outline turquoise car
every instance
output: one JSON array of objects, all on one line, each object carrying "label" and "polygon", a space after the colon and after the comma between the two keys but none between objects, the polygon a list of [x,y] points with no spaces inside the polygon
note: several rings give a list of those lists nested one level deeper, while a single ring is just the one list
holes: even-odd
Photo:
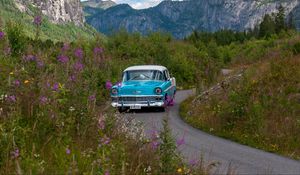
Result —
[{"label": "turquoise car", "polygon": [[151,65],[143,65],[139,66],[135,66],[129,67],[123,72],[122,77],[122,81],[111,88],[111,95],[112,101],[111,105],[116,108],[121,112],[126,111],[130,109],[141,109],[145,107],[155,107],[159,108],[163,110],[169,105],[173,105],[176,92],[176,81],[174,77],[171,77],[167,68],[163,66]]}]

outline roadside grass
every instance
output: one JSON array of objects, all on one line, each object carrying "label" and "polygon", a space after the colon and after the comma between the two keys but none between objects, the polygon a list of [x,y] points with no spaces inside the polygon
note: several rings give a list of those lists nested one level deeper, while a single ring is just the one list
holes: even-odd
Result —
[{"label": "roadside grass", "polygon": [[[299,42],[297,38],[294,40],[286,41],[275,47],[270,49],[266,54],[262,54],[260,59],[255,63],[250,64],[246,61],[248,67],[241,81],[230,84],[229,88],[222,91],[219,95],[209,96],[208,100],[201,103],[192,104],[193,98],[190,98],[181,104],[180,112],[183,119],[188,123],[195,127],[215,135],[223,137],[247,145],[257,148],[287,156],[296,159],[300,159],[300,62],[300,57],[296,48]],[[239,63],[243,62],[241,57]]]}]

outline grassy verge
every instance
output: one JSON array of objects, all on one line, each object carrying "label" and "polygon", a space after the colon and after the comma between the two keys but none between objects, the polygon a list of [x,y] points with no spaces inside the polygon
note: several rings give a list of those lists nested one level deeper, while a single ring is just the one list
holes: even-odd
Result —
[{"label": "grassy verge", "polygon": [[300,59],[299,55],[286,57],[281,55],[287,50],[277,50],[278,52],[273,51],[272,55],[258,63],[252,64],[245,73],[241,81],[231,84],[229,88],[223,90],[221,94],[210,96],[208,100],[194,105],[191,98],[181,104],[180,112],[182,117],[186,122],[195,127],[215,135],[230,139],[246,145],[287,156],[296,159],[300,159],[300,78]]}]

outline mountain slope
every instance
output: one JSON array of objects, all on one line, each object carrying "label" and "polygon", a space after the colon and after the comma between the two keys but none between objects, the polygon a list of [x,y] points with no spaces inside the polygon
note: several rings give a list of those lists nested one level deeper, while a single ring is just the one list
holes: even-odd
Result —
[{"label": "mountain slope", "polygon": [[[42,17],[42,24],[40,30],[40,38],[43,40],[50,39],[54,41],[72,41],[79,37],[88,38],[92,38],[97,32],[91,27],[83,23],[77,25],[72,21],[57,21],[59,24],[54,23],[50,15],[46,15]],[[27,36],[34,38],[33,37],[35,36],[36,28],[33,23],[33,17],[37,10],[37,7],[32,4],[26,4],[24,11],[25,12],[21,12],[17,6],[13,1],[7,0],[0,0],[0,17],[3,23],[4,27],[8,21],[13,21],[22,25]],[[77,12],[72,12],[75,13]]]},{"label": "mountain slope", "polygon": [[151,31],[166,31],[171,33],[178,38],[182,38],[190,34],[194,30],[211,31],[215,31],[226,28],[227,29],[239,30],[239,31],[251,28],[261,21],[263,16],[277,11],[277,6],[281,3],[286,8],[287,14],[298,4],[298,0],[280,1],[266,3],[262,3],[259,1],[237,0],[215,0],[211,1],[203,0],[190,0],[188,1],[164,1],[157,6],[152,8],[141,10],[136,10],[127,5],[120,5],[95,13],[87,18],[87,22],[98,30],[109,35],[112,31],[124,28],[130,32],[139,32],[145,34]]},{"label": "mountain slope", "polygon": [[84,25],[84,21],[83,10],[82,8],[79,0],[50,0],[46,1],[42,0],[15,0],[16,7],[22,12],[28,12],[32,11],[29,6],[33,6],[41,10],[42,13],[48,17],[51,22],[60,24],[64,24],[70,22],[74,23],[77,26],[82,26]]},{"label": "mountain slope", "polygon": [[116,5],[117,4],[113,1],[109,0],[103,1],[105,0],[90,0],[82,2],[82,5],[85,7],[97,8],[102,9],[107,9]]}]

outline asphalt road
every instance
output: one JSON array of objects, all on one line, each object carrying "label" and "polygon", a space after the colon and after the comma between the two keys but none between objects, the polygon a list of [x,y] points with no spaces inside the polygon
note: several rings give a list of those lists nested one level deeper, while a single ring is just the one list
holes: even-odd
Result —
[{"label": "asphalt road", "polygon": [[194,93],[190,89],[185,91],[179,91],[176,96],[176,100],[175,105],[166,112],[157,112],[153,110],[134,111],[133,113],[128,113],[124,115],[134,115],[135,118],[144,123],[145,131],[155,128],[159,129],[162,125],[162,121],[164,117],[169,117],[169,124],[176,139],[181,138],[184,136],[185,144],[179,147],[179,150],[187,160],[198,159],[202,156],[206,163],[207,164],[214,162],[218,164],[218,165],[213,171],[218,174],[226,174],[229,168],[238,174],[300,174],[300,161],[294,160],[274,154],[246,146],[208,134],[192,127],[182,121],[179,115],[179,104],[189,96]]}]

